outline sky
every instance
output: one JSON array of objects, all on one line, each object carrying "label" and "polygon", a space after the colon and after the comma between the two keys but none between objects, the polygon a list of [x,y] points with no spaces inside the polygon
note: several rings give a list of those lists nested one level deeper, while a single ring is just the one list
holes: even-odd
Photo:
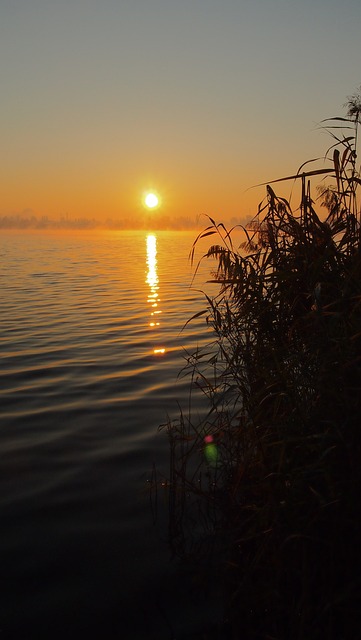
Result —
[{"label": "sky", "polygon": [[[0,188],[0,216],[31,210],[37,216],[136,219],[143,214],[143,194],[155,190],[162,202],[153,215],[195,218],[204,212],[219,221],[254,215],[265,188],[249,189],[254,185],[294,173],[305,160],[323,155],[330,141],[318,124],[325,118],[345,114],[344,103],[361,85],[361,0],[181,0],[0,0],[1,117]],[[280,196],[290,196],[290,184],[276,187]]]}]

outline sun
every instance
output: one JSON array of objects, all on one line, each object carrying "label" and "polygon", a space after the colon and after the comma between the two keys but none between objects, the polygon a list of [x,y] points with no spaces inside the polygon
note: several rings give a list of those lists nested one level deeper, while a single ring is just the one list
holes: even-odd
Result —
[{"label": "sun", "polygon": [[148,208],[152,209],[158,206],[159,202],[158,196],[153,193],[147,193],[145,197],[145,203]]}]

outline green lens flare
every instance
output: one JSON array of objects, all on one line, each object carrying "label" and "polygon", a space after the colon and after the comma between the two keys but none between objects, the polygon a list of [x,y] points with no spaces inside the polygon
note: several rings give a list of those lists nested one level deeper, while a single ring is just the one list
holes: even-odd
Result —
[{"label": "green lens flare", "polygon": [[218,449],[217,445],[213,443],[208,443],[210,444],[206,444],[204,448],[204,452],[207,464],[212,467],[216,467],[217,466],[218,458]]}]

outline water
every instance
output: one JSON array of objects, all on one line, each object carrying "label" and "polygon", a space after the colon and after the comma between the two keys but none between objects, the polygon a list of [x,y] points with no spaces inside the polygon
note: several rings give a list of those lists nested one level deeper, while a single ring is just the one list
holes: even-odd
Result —
[{"label": "water", "polygon": [[158,432],[158,425],[177,413],[176,402],[187,401],[188,383],[176,380],[183,363],[183,348],[204,344],[209,338],[203,322],[197,320],[181,332],[184,323],[202,308],[203,301],[199,293],[190,287],[191,273],[187,258],[194,237],[192,233],[168,232],[19,233],[5,232],[0,237],[0,353],[1,567],[0,637],[13,639],[72,637],[127,638],[155,638],[188,637],[205,620],[198,601],[193,601],[180,566],[171,558],[166,542],[165,516],[154,525],[147,486],[154,462],[159,470],[168,470],[167,438]]}]

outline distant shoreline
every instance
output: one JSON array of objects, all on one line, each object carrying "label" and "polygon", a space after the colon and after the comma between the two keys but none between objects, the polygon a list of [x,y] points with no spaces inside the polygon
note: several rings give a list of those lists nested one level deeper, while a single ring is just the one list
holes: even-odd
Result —
[{"label": "distant shoreline", "polygon": [[[93,218],[75,218],[63,217],[56,220],[50,219],[46,216],[38,217],[34,215],[26,216],[19,214],[7,215],[0,217],[0,230],[35,231],[52,231],[57,230],[61,231],[74,230],[88,231],[99,230],[142,230],[150,228],[157,231],[166,230],[177,230],[181,231],[190,230],[196,230],[203,227],[203,219],[192,220],[184,216],[176,219],[172,219],[168,216],[140,217],[136,220],[127,218],[123,219],[113,219],[109,218],[104,221],[100,221]],[[234,226],[238,224],[245,224],[249,221],[233,218],[230,224]]]}]

